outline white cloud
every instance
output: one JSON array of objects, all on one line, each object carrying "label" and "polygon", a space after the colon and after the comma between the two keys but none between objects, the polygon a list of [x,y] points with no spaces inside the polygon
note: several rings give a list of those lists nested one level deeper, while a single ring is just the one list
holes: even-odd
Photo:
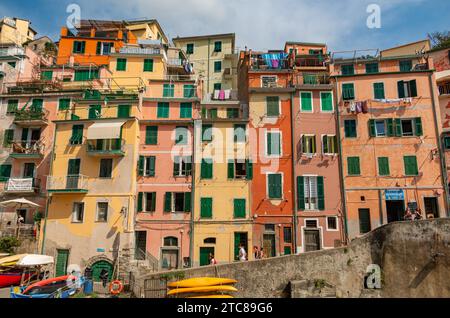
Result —
[{"label": "white cloud", "polygon": [[282,48],[286,40],[297,41],[326,42],[333,49],[347,48],[350,44],[354,48],[370,46],[370,37],[358,37],[358,35],[367,33],[366,21],[368,14],[366,10],[368,4],[375,3],[381,5],[383,22],[388,23],[396,18],[401,19],[406,17],[397,16],[395,12],[403,6],[418,5],[425,0],[339,0],[332,1],[326,0],[245,0],[136,0],[132,1],[114,0],[104,1],[78,0],[82,10],[82,18],[126,19],[133,18],[155,18],[160,22],[169,37],[235,32],[237,40],[237,46],[242,47],[247,46],[254,49],[271,49]]}]

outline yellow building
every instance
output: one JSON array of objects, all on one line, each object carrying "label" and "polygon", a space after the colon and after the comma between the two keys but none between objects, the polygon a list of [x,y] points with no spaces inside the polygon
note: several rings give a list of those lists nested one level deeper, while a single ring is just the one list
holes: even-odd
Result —
[{"label": "yellow building", "polygon": [[119,252],[125,248],[130,248],[132,244],[135,207],[136,179],[136,167],[138,159],[138,145],[139,131],[138,118],[140,113],[138,93],[105,93],[97,91],[86,91],[82,99],[72,100],[67,110],[60,111],[56,122],[53,155],[50,174],[47,181],[47,188],[49,196],[44,224],[41,233],[40,245],[42,253],[55,256],[55,275],[64,275],[68,264],[77,264],[82,268],[89,266],[94,269],[94,275],[97,279],[101,269],[106,268],[112,274],[113,265]]},{"label": "yellow building", "polygon": [[237,66],[238,58],[235,46],[235,33],[223,34],[186,37],[179,37],[172,39],[175,46],[182,49],[187,54],[188,58],[200,80],[203,80],[205,87],[205,93],[212,94],[216,90],[224,89],[229,90],[235,90],[237,87]]},{"label": "yellow building", "polygon": [[157,20],[153,19],[149,20],[135,20],[125,21],[126,27],[137,39],[144,40],[149,40],[158,41],[164,44],[168,44],[168,39]]},{"label": "yellow building", "polygon": [[243,244],[245,249],[250,257],[249,249],[252,248],[252,222],[250,214],[250,187],[253,176],[253,165],[249,155],[247,131],[248,119],[238,100],[229,100],[227,101],[211,101],[202,105],[201,120],[195,120],[195,161],[194,202],[193,257],[193,266],[209,265],[209,259],[210,253],[214,255],[219,264],[238,260],[239,250],[239,245]]},{"label": "yellow building", "polygon": [[21,46],[28,41],[32,41],[37,33],[34,29],[31,28],[31,22],[27,20],[23,19],[17,18],[4,17],[0,22],[0,43],[4,43],[15,44]]}]

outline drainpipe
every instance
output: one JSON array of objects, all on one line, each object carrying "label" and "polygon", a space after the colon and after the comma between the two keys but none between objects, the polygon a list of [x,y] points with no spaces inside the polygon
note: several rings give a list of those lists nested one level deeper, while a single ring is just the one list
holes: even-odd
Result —
[{"label": "drainpipe", "polygon": [[[46,209],[45,212],[44,222],[42,238],[41,254],[44,254],[45,242],[46,231],[47,221],[48,216],[49,204],[51,200],[52,197],[48,195],[48,189],[46,189],[47,191]],[[48,177],[52,175],[53,168],[53,164],[55,153],[56,140],[57,128],[57,124],[56,124],[54,129],[53,146],[51,157],[50,167],[49,174],[47,177],[46,183],[47,181],[46,188],[49,188],[48,187]]]},{"label": "drainpipe", "polygon": [[344,177],[343,168],[342,143],[341,142],[339,108],[339,87],[337,78],[335,77],[335,104],[335,108],[336,118],[335,116],[336,124],[336,134],[338,142],[339,162],[340,160],[339,169],[339,173],[341,185],[341,189],[342,193],[341,194],[342,208],[344,224],[344,236],[345,244],[347,244],[348,238],[348,228],[347,211],[345,189]]},{"label": "drainpipe", "polygon": [[436,102],[434,92],[433,73],[429,73],[429,81],[430,91],[432,99],[432,105],[434,120],[434,125],[437,143],[439,151],[440,161],[440,166],[443,186],[445,191],[444,198],[444,203],[447,217],[450,217],[450,212],[448,208],[448,199],[449,191],[447,173],[446,169],[445,156],[442,143],[438,125],[438,118],[436,110]]},{"label": "drainpipe", "polygon": [[195,177],[196,155],[195,157],[196,151],[196,120],[193,120],[193,132],[192,161],[191,184],[191,210],[190,231],[189,236],[190,240],[189,247],[190,267],[193,267],[194,261],[194,219],[195,197]]},{"label": "drainpipe", "polygon": [[293,231],[294,235],[293,236],[294,254],[297,254],[297,244],[298,226],[297,203],[297,196],[296,175],[295,171],[296,161],[296,152],[294,152],[295,148],[295,133],[294,126],[295,122],[294,113],[295,106],[294,105],[294,94],[296,93],[296,89],[291,94],[291,133],[292,161],[291,159],[292,165],[292,178],[293,192],[292,190],[293,198]]},{"label": "drainpipe", "polygon": [[211,39],[208,39],[208,57],[207,62],[208,60],[207,67],[207,92],[209,95],[210,83],[210,47]]}]

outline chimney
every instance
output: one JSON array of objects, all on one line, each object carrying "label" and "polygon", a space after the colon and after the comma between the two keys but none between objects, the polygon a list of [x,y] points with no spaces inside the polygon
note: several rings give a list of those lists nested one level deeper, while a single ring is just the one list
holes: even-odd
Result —
[{"label": "chimney", "polygon": [[61,30],[61,34],[62,38],[63,36],[67,36],[68,34],[68,29],[66,27],[62,27]]},{"label": "chimney", "polygon": [[90,31],[90,37],[94,38],[96,34],[96,29],[95,28],[91,28]]}]

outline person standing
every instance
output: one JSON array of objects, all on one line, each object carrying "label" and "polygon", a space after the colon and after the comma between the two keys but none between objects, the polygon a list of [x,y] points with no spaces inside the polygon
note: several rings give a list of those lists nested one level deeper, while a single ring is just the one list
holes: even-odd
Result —
[{"label": "person standing", "polygon": [[240,246],[239,253],[239,260],[242,261],[246,261],[247,259],[247,253],[244,247],[245,246],[241,244]]}]

